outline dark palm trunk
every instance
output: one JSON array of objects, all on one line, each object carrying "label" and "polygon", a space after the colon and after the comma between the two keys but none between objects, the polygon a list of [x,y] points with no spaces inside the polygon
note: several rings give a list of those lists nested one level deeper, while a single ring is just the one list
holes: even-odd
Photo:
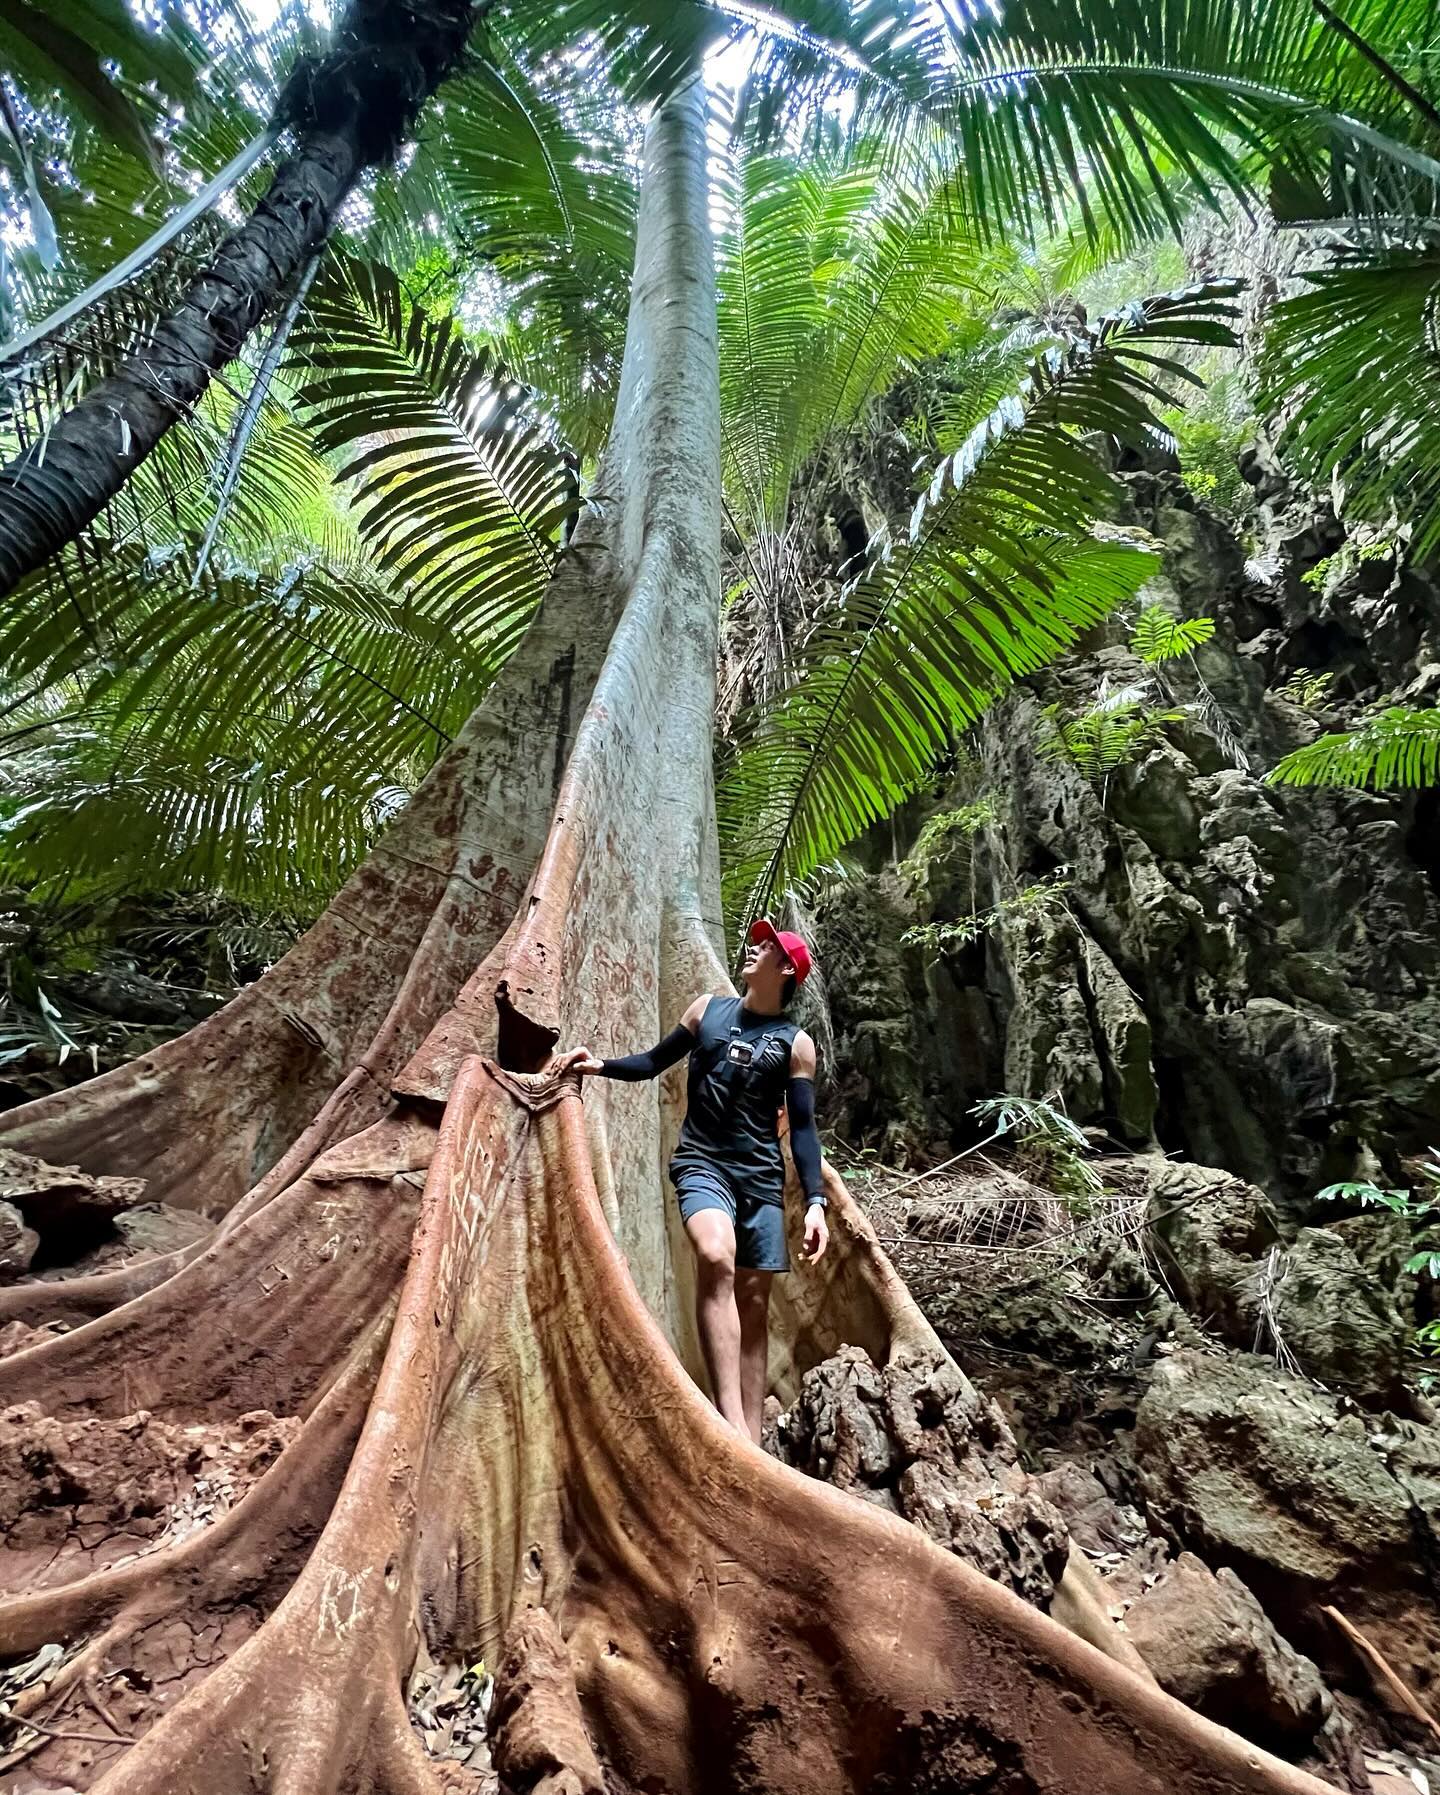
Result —
[{"label": "dark palm trunk", "polygon": [[61,549],[97,516],[170,428],[193,409],[214,374],[235,355],[314,250],[328,239],[345,198],[364,169],[391,154],[442,80],[456,67],[481,10],[477,0],[352,0],[329,55],[296,68],[281,100],[277,118],[298,135],[296,151],[280,168],[267,194],[139,350],[68,410],[45,436],[0,469],[0,596]]}]

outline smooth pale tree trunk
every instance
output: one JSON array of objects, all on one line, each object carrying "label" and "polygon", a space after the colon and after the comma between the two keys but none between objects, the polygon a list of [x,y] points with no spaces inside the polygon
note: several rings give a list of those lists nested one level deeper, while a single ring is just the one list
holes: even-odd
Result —
[{"label": "smooth pale tree trunk", "polygon": [[393,147],[425,102],[458,62],[478,16],[476,0],[352,0],[337,31],[336,50],[313,70],[314,99],[300,105],[300,138],[259,204],[136,351],[67,410],[50,430],[0,469],[0,596],[5,595],[94,521],[169,430],[192,412],[215,374],[238,355],[260,321],[285,294],[334,229],[341,207],[365,168]]},{"label": "smooth pale tree trunk", "polygon": [[[122,1529],[22,1527],[0,1616],[0,1657],[60,1641],[71,1655],[18,1702],[49,1729],[25,1760],[38,1783],[126,1792],[434,1792],[479,1786],[428,1758],[400,1694],[418,1652],[442,1662],[502,1661],[500,1765],[510,1787],[599,1792],[603,1762],[615,1787],[667,1791],[999,1790],[1154,1795],[1321,1794],[1321,1786],[1199,1718],[897,1519],[777,1464],[723,1424],[691,1380],[688,1254],[661,1180],[681,1087],[580,1085],[546,1069],[551,1041],[629,1048],[669,1026],[696,992],[725,987],[710,769],[719,561],[719,431],[702,92],[694,86],[665,105],[649,131],[629,336],[601,517],[584,525],[518,657],[410,811],[290,958],[216,1019],[134,1067],[6,1118],[7,1145],[155,1179],[155,1193],[224,1218],[212,1244],[148,1272],[11,1294],[12,1320],[68,1313],[80,1326],[0,1360],[0,1423],[20,1449],[111,1452],[115,1479],[143,1483],[158,1422],[243,1434],[256,1410],[291,1419],[285,1448],[236,1505],[200,1531],[135,1554]],[[797,1272],[778,1311],[772,1370],[779,1391],[846,1340],[883,1363],[940,1349],[843,1187],[830,1172],[835,1245],[819,1269]]]}]

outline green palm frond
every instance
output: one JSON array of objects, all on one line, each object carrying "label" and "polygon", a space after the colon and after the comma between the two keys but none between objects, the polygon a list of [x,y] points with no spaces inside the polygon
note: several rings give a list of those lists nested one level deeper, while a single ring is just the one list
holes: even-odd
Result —
[{"label": "green palm frond", "polygon": [[[721,192],[727,207],[726,227],[717,245],[717,281],[724,466],[729,496],[753,528],[778,520],[788,502],[803,414],[819,367],[825,303],[814,273],[817,214],[827,210],[835,186],[819,173],[799,169],[791,158],[754,155],[722,170]],[[873,180],[862,177],[843,183],[843,193],[862,207],[873,193]]]},{"label": "green palm frond", "polygon": [[[728,9],[691,0],[632,0],[622,11],[606,0],[574,0],[556,13],[523,15],[505,34],[534,57],[587,39],[620,91],[650,101],[696,67],[705,51],[726,37],[749,34],[754,54],[739,117],[771,140],[833,114],[841,95],[855,136],[945,137],[958,148],[966,173],[966,209],[973,230],[999,236],[1018,225],[1038,236],[1060,227],[1077,202],[1087,235],[1116,229],[1132,241],[1181,224],[1180,191],[1215,205],[1226,195],[1258,200],[1274,182],[1306,214],[1386,210],[1434,215],[1440,164],[1394,87],[1347,37],[1334,30],[1307,0],[1275,0],[1260,9],[1225,0],[1180,0],[1166,7],[1116,6],[1112,0],[1024,0],[1002,7],[928,8],[902,0],[783,0]],[[1401,62],[1431,29],[1416,0],[1387,9],[1377,0],[1357,0],[1346,15],[1369,44],[1390,47]]]},{"label": "green palm frond", "polygon": [[1278,305],[1271,315],[1261,367],[1261,407],[1275,410],[1283,421],[1280,446],[1304,477],[1322,486],[1339,474],[1347,513],[1382,523],[1395,511],[1412,531],[1411,553],[1421,561],[1440,547],[1440,250],[1419,251],[1390,251],[1362,261],[1350,256],[1338,266],[1309,276],[1312,291]]},{"label": "green palm frond", "polygon": [[193,103],[197,96],[198,74],[206,59],[205,45],[180,6],[166,5],[152,24],[142,24],[123,0],[0,0],[0,63],[38,98],[57,92],[103,137],[120,144],[159,173],[162,153],[153,132],[154,102],[136,104],[147,84],[161,88],[172,102]]},{"label": "green palm frond", "polygon": [[487,59],[448,85],[422,123],[414,156],[402,172],[382,174],[375,187],[373,219],[352,240],[368,257],[425,273],[409,283],[415,301],[438,313],[463,302],[468,322],[511,371],[540,395],[567,440],[584,459],[597,455],[608,430],[619,373],[634,247],[640,124],[598,74],[570,59],[534,70],[492,36]]},{"label": "green palm frond", "polygon": [[[1185,183],[1206,203],[1252,195],[1261,178],[1281,185],[1307,208],[1372,211],[1383,194],[1387,210],[1434,212],[1440,187],[1440,165],[1407,107],[1367,59],[1329,27],[1307,0],[1281,0],[1254,10],[1219,0],[1186,0],[1168,7],[1116,7],[1111,0],[1022,0],[1014,6],[944,10],[954,71],[927,103],[962,143],[979,219],[1008,216],[1030,220],[1033,228],[1058,228],[1068,203],[1078,203],[1087,235],[1119,226],[1150,237],[1160,214],[1174,230],[1181,221],[1175,191]],[[1347,12],[1371,42],[1404,44],[1406,24],[1419,25],[1415,9],[1365,0]]]},{"label": "green palm frond", "polygon": [[1176,619],[1157,603],[1143,609],[1136,622],[1131,639],[1131,650],[1141,660],[1149,664],[1159,664],[1192,652],[1213,638],[1215,626],[1212,618]]},{"label": "green palm frond", "polygon": [[[311,900],[332,887],[363,850],[387,806],[402,800],[476,703],[523,630],[556,560],[560,530],[576,504],[573,476],[519,389],[487,352],[473,353],[458,326],[407,304],[393,272],[338,258],[315,287],[291,338],[289,368],[261,409],[210,570],[195,576],[195,551],[211,512],[239,397],[213,393],[188,429],[171,432],[93,538],[19,589],[0,628],[0,683],[34,700],[0,737],[0,782],[8,775],[16,795],[0,843],[0,873],[27,880],[113,876],[185,887],[212,882],[256,902]],[[353,487],[348,530],[331,508],[331,456]],[[349,565],[337,565],[315,547],[325,537]]]},{"label": "green palm frond", "polygon": [[197,588],[185,554],[157,560],[131,549],[76,569],[60,564],[19,588],[0,634],[0,665],[8,689],[44,691],[70,681],[79,684],[78,713],[104,708],[110,735],[122,729],[127,741],[191,743],[195,752],[242,752],[255,730],[264,730],[271,755],[298,764],[346,751],[371,760],[429,758],[463,720],[471,691],[482,686],[490,669],[484,658],[381,586],[308,559],[209,573]]},{"label": "green palm frond", "polygon": [[827,376],[817,391],[813,441],[821,441],[859,417],[864,407],[903,372],[917,369],[949,347],[959,322],[989,302],[993,282],[986,258],[962,222],[961,178],[951,167],[939,169],[925,186],[892,179],[875,196],[847,257],[821,273],[825,290],[826,324],[823,364]]},{"label": "green palm frond", "polygon": [[350,495],[357,528],[385,580],[404,587],[416,612],[479,649],[498,667],[527,624],[554,567],[563,528],[579,503],[571,470],[533,411],[528,394],[486,350],[474,352],[454,319],[434,319],[407,302],[393,270],[340,257],[312,290],[306,312],[289,339],[292,370],[302,381],[295,400],[322,453],[356,450],[337,478],[356,483]]},{"label": "green palm frond", "polygon": [[957,451],[975,430],[1021,383],[1040,343],[998,338],[985,320],[977,319],[975,332],[962,339],[940,365],[941,390],[924,404],[916,420],[934,451],[947,456]]},{"label": "green palm frond", "polygon": [[920,367],[950,347],[988,300],[989,263],[960,222],[955,172],[941,161],[922,176],[895,170],[883,145],[832,147],[804,165],[791,156],[738,153],[722,179],[726,223],[717,245],[722,409],[727,489],[732,511],[754,531],[778,528],[805,500],[793,497],[796,475],[822,444],[857,421],[870,403],[904,373]]},{"label": "green palm frond", "polygon": [[1440,784],[1440,710],[1393,706],[1364,721],[1354,731],[1329,734],[1285,756],[1269,773],[1268,782],[1296,786],[1364,787],[1376,790],[1395,788],[1419,789]]},{"label": "green palm frond", "polygon": [[[133,548],[168,563],[198,547],[215,517],[234,424],[242,402],[239,389],[229,382],[211,387],[193,413],[165,437],[63,563],[84,585],[89,567]],[[276,541],[301,537],[326,541],[332,554],[339,545],[332,494],[332,473],[279,394],[273,394],[262,405],[217,538],[219,553],[253,562],[271,559]],[[61,630],[79,620],[77,608],[62,602],[49,627]],[[57,590],[56,579],[31,590]],[[79,640],[75,651],[83,659],[86,644]],[[21,612],[28,611],[30,600],[21,600]],[[231,375],[245,378],[237,367]]]},{"label": "green palm frond", "polygon": [[[258,573],[210,575],[194,589],[186,556],[158,567],[131,552],[79,571],[56,567],[21,588],[0,644],[7,689],[35,693],[0,725],[0,791],[10,790],[0,837],[0,874],[30,883],[113,876],[153,887],[214,882],[258,902],[331,890],[373,834],[382,794],[410,790],[471,708],[489,669],[446,633],[417,618],[392,593],[314,562],[271,566]],[[57,631],[52,621],[67,595],[85,618]]]},{"label": "green palm frond", "polygon": [[1122,541],[1093,539],[1090,522],[1113,503],[1113,483],[1075,438],[1080,430],[1102,430],[1132,442],[1154,424],[1152,404],[1170,402],[1156,372],[1178,371],[1169,352],[1181,344],[1229,342],[1229,289],[1200,288],[1135,304],[1105,321],[1067,352],[1050,351],[1034,363],[1026,388],[1003,404],[956,454],[944,460],[915,508],[907,547],[878,556],[844,595],[839,614],[818,626],[801,652],[797,678],[775,707],[748,718],[720,782],[719,802],[730,908],[737,914],[753,912],[888,811],[928,775],[937,757],[1013,680],[1046,664],[1121,601],[1133,595],[1154,566],[1149,554]]},{"label": "green palm frond", "polygon": [[252,904],[322,903],[361,859],[375,836],[410,794],[381,773],[357,782],[330,770],[300,775],[268,765],[260,753],[238,758],[215,755],[202,762],[157,751],[140,760],[118,760],[103,729],[64,734],[43,757],[33,751],[20,766],[0,762],[0,878],[34,891],[219,890]]}]

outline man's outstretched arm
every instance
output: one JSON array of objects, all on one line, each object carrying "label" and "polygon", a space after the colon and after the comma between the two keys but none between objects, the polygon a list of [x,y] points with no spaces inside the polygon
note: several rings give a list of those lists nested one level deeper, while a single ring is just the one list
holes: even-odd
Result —
[{"label": "man's outstretched arm", "polygon": [[687,1055],[694,1047],[701,1018],[709,999],[708,994],[695,999],[686,1011],[681,1023],[650,1049],[629,1055],[600,1059],[588,1048],[573,1049],[561,1056],[559,1070],[577,1069],[581,1074],[603,1076],[630,1082],[652,1079]]}]

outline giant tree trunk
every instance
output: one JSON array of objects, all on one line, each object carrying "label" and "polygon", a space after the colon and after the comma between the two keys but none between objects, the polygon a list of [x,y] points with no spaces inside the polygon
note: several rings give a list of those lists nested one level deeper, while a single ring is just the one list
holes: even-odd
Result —
[{"label": "giant tree trunk", "polygon": [[0,597],[92,523],[168,431],[191,412],[216,372],[240,353],[250,334],[330,236],[346,197],[365,168],[390,152],[441,81],[457,65],[477,16],[477,0],[350,0],[331,54],[311,69],[296,71],[279,122],[297,127],[298,141],[261,202],[138,349],[71,407],[47,432],[0,469]]},{"label": "giant tree trunk", "polygon": [[[432,1792],[481,1787],[473,1773],[429,1759],[401,1696],[416,1657],[467,1664],[505,1648],[498,1754],[512,1788],[600,1789],[703,1791],[951,1790],[1320,1795],[1320,1786],[1195,1716],[903,1522],[777,1464],[724,1426],[690,1379],[688,1254],[660,1180],[681,1086],[578,1085],[545,1069],[556,1035],[606,1050],[653,1038],[698,990],[724,986],[709,764],[718,584],[718,413],[700,93],[694,87],[664,108],[649,133],[630,333],[601,519],[585,523],[520,653],[406,816],[283,965],[189,1037],[104,1080],[13,1113],[0,1138],[44,1157],[149,1176],[153,1193],[224,1218],[213,1244],[130,1275],[10,1292],[7,1317],[84,1323],[0,1361],[0,1514],[11,1515],[0,1652],[8,1660],[57,1642],[71,1655],[15,1702],[48,1730],[20,1736],[7,1787],[137,1791]],[[793,1276],[777,1317],[772,1370],[779,1391],[846,1340],[883,1363],[940,1350],[844,1190],[832,1174],[833,1254]],[[184,1483],[187,1440],[256,1481],[209,1527],[143,1538],[145,1513]],[[78,1507],[79,1464],[116,1494],[109,1513]]]}]

